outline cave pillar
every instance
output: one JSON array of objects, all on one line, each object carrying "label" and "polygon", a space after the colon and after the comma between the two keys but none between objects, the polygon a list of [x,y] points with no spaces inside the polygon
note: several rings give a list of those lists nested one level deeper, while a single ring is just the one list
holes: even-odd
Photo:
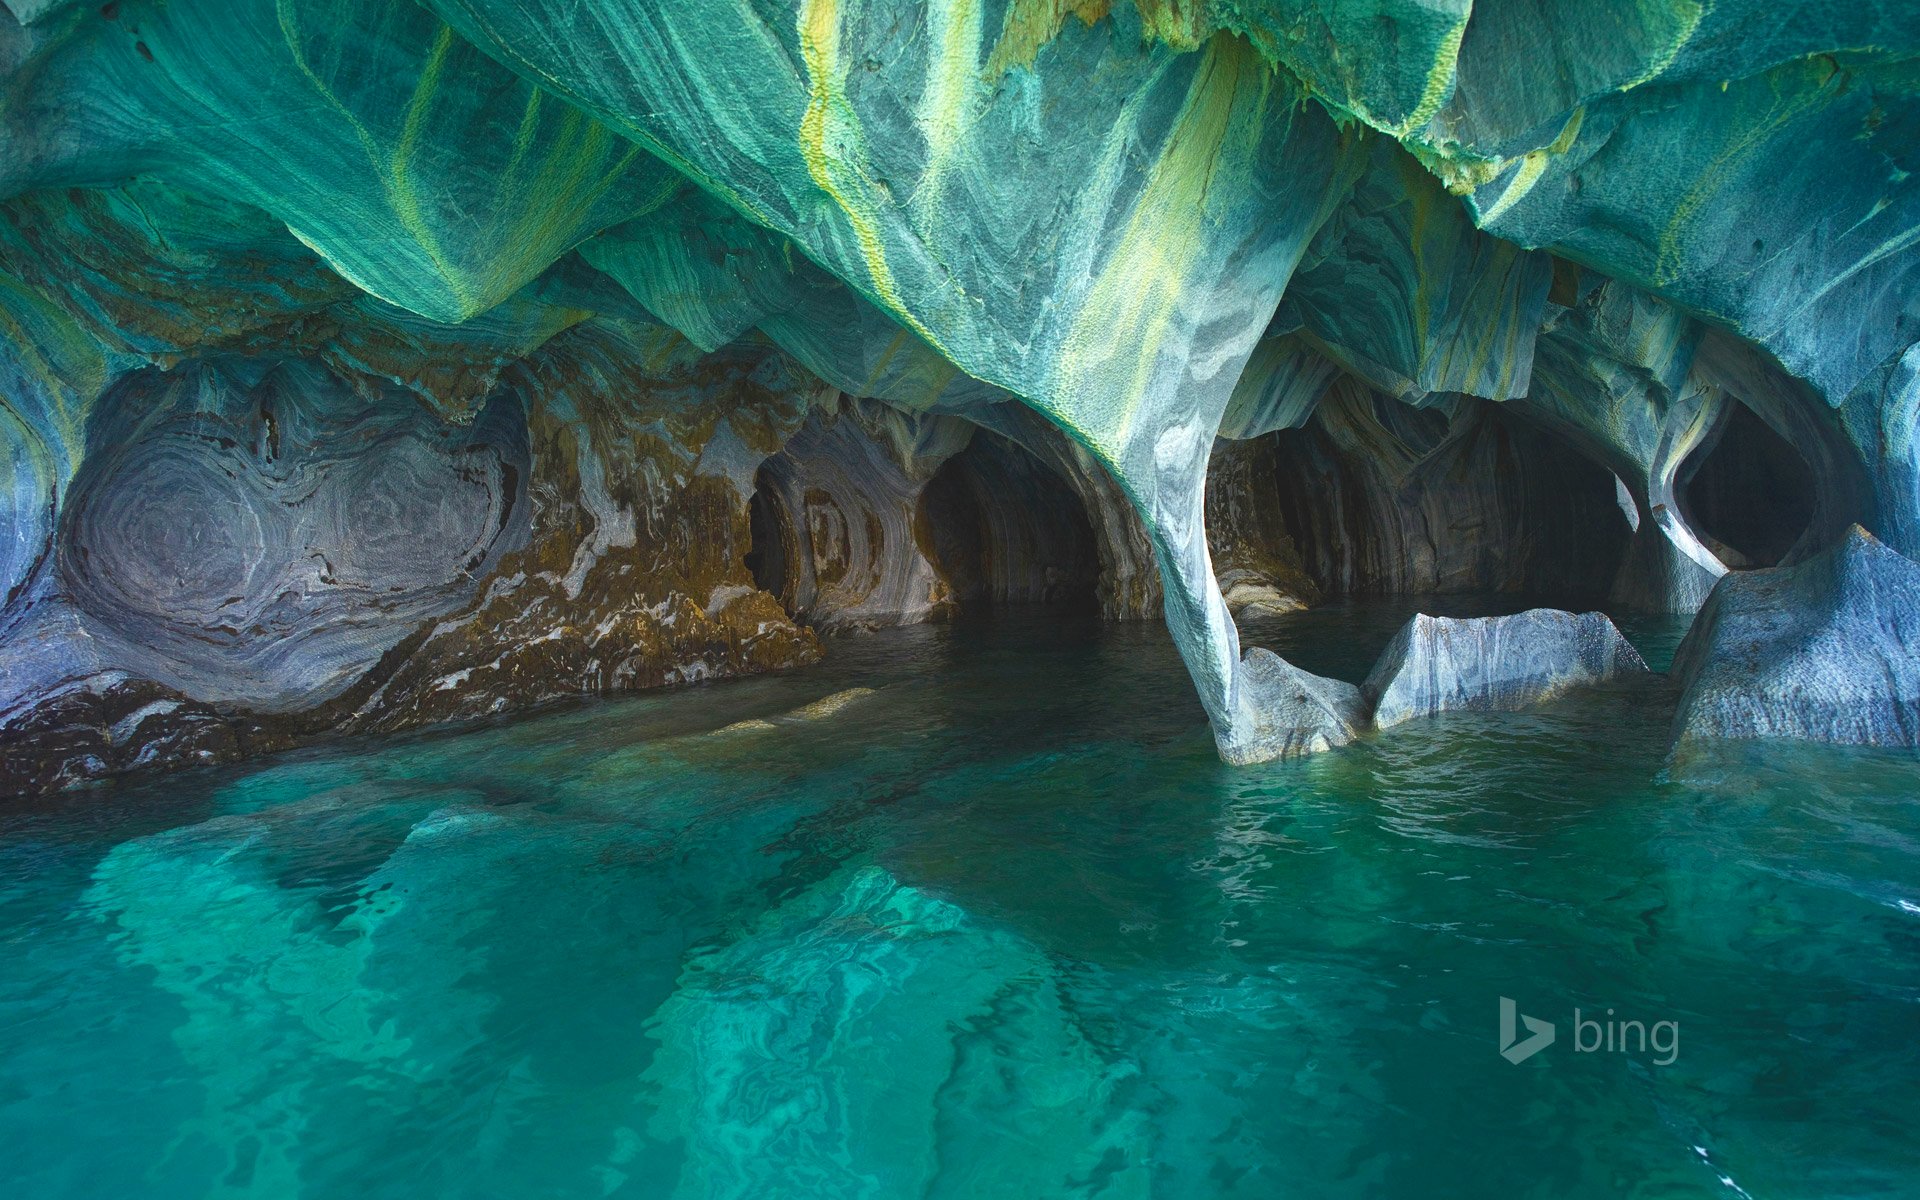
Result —
[{"label": "cave pillar", "polygon": [[1909,558],[1920,559],[1920,437],[1920,344],[1916,344],[1878,371],[1851,394],[1840,409],[1844,425],[1863,462],[1873,496],[1872,530],[1885,544]]}]

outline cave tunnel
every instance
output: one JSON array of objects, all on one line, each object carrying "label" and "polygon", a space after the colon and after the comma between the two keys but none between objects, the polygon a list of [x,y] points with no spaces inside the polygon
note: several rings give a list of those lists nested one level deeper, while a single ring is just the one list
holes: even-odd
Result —
[{"label": "cave tunnel", "polygon": [[922,490],[915,517],[915,537],[946,582],[954,614],[965,619],[1014,606],[1041,606],[1063,612],[1083,613],[1095,611],[1099,564],[1094,531],[1079,497],[1060,477],[1012,440],[981,429],[962,452],[946,461]]},{"label": "cave tunnel", "polygon": [[1335,389],[1304,428],[1272,432],[1260,441],[1249,480],[1257,502],[1272,509],[1258,525],[1285,533],[1276,555],[1293,560],[1322,597],[1510,592],[1561,605],[1592,606],[1604,599],[1622,563],[1631,531],[1617,503],[1615,478],[1557,434],[1498,404],[1461,396],[1443,405],[1418,409],[1381,395]]},{"label": "cave tunnel", "polygon": [[790,613],[793,608],[793,583],[790,577],[789,565],[796,548],[793,544],[792,518],[771,479],[768,467],[763,465],[756,473],[754,490],[749,502],[750,547],[743,560],[754,580],[755,586],[775,596]]},{"label": "cave tunnel", "polygon": [[979,616],[1014,606],[1075,613],[1096,611],[1101,559],[1094,530],[1080,496],[1054,470],[1006,436],[975,428],[962,449],[933,465],[906,470],[884,443],[850,420],[842,420],[797,438],[759,468],[748,507],[749,546],[742,558],[757,587],[774,595],[793,618],[821,630],[868,628]]},{"label": "cave tunnel", "polygon": [[1680,470],[1675,493],[1688,525],[1731,570],[1777,566],[1807,530],[1816,508],[1816,486],[1812,469],[1796,448],[1743,403],[1732,403],[1718,430],[1691,453]]}]

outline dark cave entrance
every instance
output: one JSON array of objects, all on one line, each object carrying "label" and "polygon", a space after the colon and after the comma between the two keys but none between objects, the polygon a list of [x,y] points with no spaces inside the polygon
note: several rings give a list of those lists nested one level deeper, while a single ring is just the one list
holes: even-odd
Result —
[{"label": "dark cave entrance", "polygon": [[1794,447],[1743,403],[1735,402],[1715,432],[1687,457],[1677,479],[1676,496],[1688,525],[1731,570],[1776,566],[1805,533],[1814,515],[1817,488],[1811,467]]},{"label": "dark cave entrance", "polygon": [[1079,497],[1055,473],[1014,442],[985,430],[978,430],[965,450],[946,461],[920,493],[914,530],[921,547],[948,584],[957,616],[972,617],[1010,606],[1039,606],[1076,613],[1096,611],[1099,562],[1094,531]]},{"label": "dark cave entrance", "polygon": [[792,517],[770,475],[769,468],[763,465],[756,473],[754,490],[749,502],[750,547],[744,558],[744,564],[752,575],[756,587],[773,595],[790,614],[795,610],[791,564],[797,549]]},{"label": "dark cave entrance", "polygon": [[1279,431],[1260,439],[1250,477],[1257,502],[1257,526],[1284,532],[1287,553],[1324,597],[1442,594],[1509,593],[1564,606],[1598,605],[1607,596],[1626,554],[1631,531],[1619,505],[1616,478],[1558,434],[1501,405],[1466,397],[1420,409],[1360,388],[1334,389],[1304,428]]}]

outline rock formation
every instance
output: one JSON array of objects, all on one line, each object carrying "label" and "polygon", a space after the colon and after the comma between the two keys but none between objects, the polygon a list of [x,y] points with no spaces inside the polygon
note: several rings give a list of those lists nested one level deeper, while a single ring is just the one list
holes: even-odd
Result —
[{"label": "rock formation", "polygon": [[1415,615],[1387,646],[1364,685],[1375,727],[1385,729],[1415,718],[1447,712],[1522,710],[1575,689],[1648,672],[1644,661],[1608,618],[1598,612],[1576,614],[1550,609],[1537,609],[1505,617],[1463,619]]},{"label": "rock formation", "polygon": [[1244,661],[1244,668],[1258,680],[1264,694],[1274,699],[1262,709],[1262,724],[1258,726],[1244,748],[1226,755],[1228,762],[1246,763],[1302,757],[1346,744],[1367,727],[1368,712],[1361,690],[1352,684],[1308,673],[1266,649],[1251,648]]},{"label": "rock formation", "polygon": [[561,698],[795,665],[821,654],[820,632],[950,616],[972,603],[1078,602],[1116,619],[1164,614],[1227,759],[1279,753],[1301,698],[1295,675],[1242,652],[1233,616],[1372,591],[1547,588],[1583,601],[1690,613],[1728,572],[1813,561],[1858,521],[1899,554],[1919,554],[1920,24],[1908,0],[1541,5],[1519,0],[944,2],[415,0],[2,0],[0,86],[0,786],[12,791],[257,752],[333,733],[472,718]]},{"label": "rock formation", "polygon": [[1716,586],[1676,656],[1673,668],[1683,690],[1675,720],[1675,739],[1682,744],[1715,739],[1780,738],[1845,744],[1920,747],[1920,567],[1856,525],[1839,544],[1796,565],[1728,575]]}]

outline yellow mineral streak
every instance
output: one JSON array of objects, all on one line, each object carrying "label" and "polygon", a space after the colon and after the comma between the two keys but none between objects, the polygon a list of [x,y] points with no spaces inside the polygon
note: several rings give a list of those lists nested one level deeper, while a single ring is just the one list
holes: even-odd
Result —
[{"label": "yellow mineral streak", "polygon": [[1546,147],[1529,152],[1517,160],[1518,168],[1496,202],[1479,216],[1478,224],[1483,228],[1492,223],[1529,193],[1544,174],[1554,157],[1565,154],[1576,141],[1584,121],[1585,111],[1583,106],[1574,109],[1557,137]]},{"label": "yellow mineral streak", "polygon": [[1838,82],[1844,87],[1845,77],[1826,59],[1810,59],[1768,73],[1763,84],[1772,95],[1766,111],[1753,121],[1694,175],[1692,185],[1676,206],[1659,239],[1651,283],[1655,288],[1670,286],[1680,278],[1688,255],[1683,240],[1689,226],[1707,204],[1718,196],[1728,176],[1737,170],[1747,156],[1812,108],[1828,99],[1828,88]]},{"label": "yellow mineral streak", "polygon": [[[1066,414],[1077,437],[1109,461],[1115,461],[1146,395],[1164,340],[1186,304],[1186,286],[1214,215],[1209,213],[1210,191],[1224,164],[1251,163],[1268,114],[1272,78],[1245,41],[1221,34],[1209,42],[1180,112],[1116,243],[1095,280],[1065,340],[1053,394],[1077,398]],[[1243,110],[1237,102],[1244,87],[1258,88],[1258,99]]]},{"label": "yellow mineral streak", "polygon": [[1011,0],[1005,14],[1000,35],[982,73],[989,83],[996,82],[1010,68],[1031,66],[1042,48],[1058,35],[1067,17],[1071,14],[1090,26],[1109,15],[1112,0]]},{"label": "yellow mineral streak", "polygon": [[[76,323],[33,288],[0,271],[0,340],[6,343],[25,372],[39,381],[51,407],[52,424],[59,440],[71,447],[82,446],[89,402],[105,388],[110,370],[97,344]],[[49,473],[55,471],[53,462],[38,464]],[[0,410],[6,410],[9,397],[0,397]]]},{"label": "yellow mineral streak", "polygon": [[[560,106],[556,122],[542,125],[542,92],[531,88],[514,139],[512,157],[498,180],[492,226],[481,229],[450,227],[442,215],[431,211],[415,175],[420,155],[433,149],[433,120],[450,60],[463,47],[451,26],[441,24],[403,111],[399,133],[389,148],[349,107],[309,60],[296,0],[276,0],[276,16],[292,61],[314,91],[353,131],[400,227],[430,262],[449,296],[455,319],[464,320],[497,305],[524,278],[536,274],[556,250],[577,240],[579,216],[592,209],[642,152],[640,146],[623,144],[605,127],[571,106]],[[361,289],[406,308],[410,306],[339,263],[337,249],[300,230],[292,232]],[[449,248],[445,238],[450,231],[473,239],[464,256]]]},{"label": "yellow mineral streak", "polygon": [[1144,36],[1183,51],[1198,49],[1215,29],[1208,15],[1205,0],[1133,0],[1141,18]]},{"label": "yellow mineral streak", "polygon": [[1658,48],[1641,74],[1619,86],[1618,90],[1624,92],[1656,79],[1670,66],[1696,31],[1704,15],[1706,6],[1696,0],[1676,0],[1670,13],[1675,19],[1668,40]]},{"label": "yellow mineral streak", "polygon": [[927,23],[934,40],[929,56],[926,84],[914,119],[927,145],[927,166],[914,195],[914,208],[924,225],[935,221],[947,176],[970,131],[982,25],[981,0],[932,0],[927,9]]},{"label": "yellow mineral streak", "polygon": [[887,259],[879,224],[879,206],[874,200],[859,157],[859,120],[844,92],[844,78],[840,55],[840,0],[803,0],[798,18],[798,32],[809,81],[809,99],[800,123],[798,143],[812,180],[841,210],[854,234],[869,274],[872,296],[942,353],[947,353],[942,342],[906,307]]}]

